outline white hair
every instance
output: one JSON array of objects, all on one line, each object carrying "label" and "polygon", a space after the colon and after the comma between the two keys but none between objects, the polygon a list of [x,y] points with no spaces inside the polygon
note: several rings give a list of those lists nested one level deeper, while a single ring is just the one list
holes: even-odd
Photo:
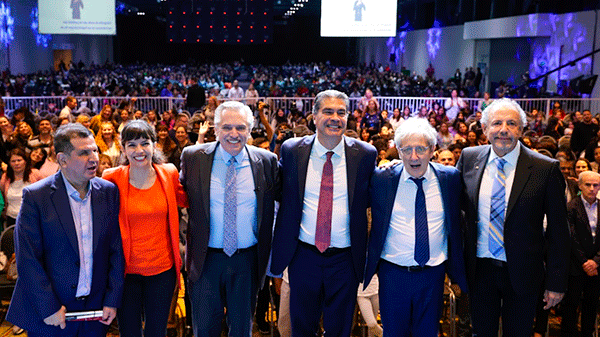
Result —
[{"label": "white hair", "polygon": [[399,126],[395,133],[394,141],[397,149],[401,148],[402,141],[410,137],[415,136],[422,136],[427,142],[430,147],[435,147],[437,143],[437,132],[426,119],[414,117],[408,119]]},{"label": "white hair", "polygon": [[494,100],[482,113],[481,123],[487,127],[489,126],[490,119],[496,112],[502,108],[506,108],[515,111],[519,114],[521,123],[521,128],[524,128],[527,124],[526,114],[519,104],[515,101],[509,98],[502,98]]},{"label": "white hair", "polygon": [[236,111],[241,114],[245,116],[247,126],[250,127],[254,124],[254,117],[252,112],[250,108],[246,105],[240,102],[236,101],[227,101],[218,106],[215,111],[214,122],[216,126],[219,126],[221,122],[223,112],[226,110],[232,110]]}]

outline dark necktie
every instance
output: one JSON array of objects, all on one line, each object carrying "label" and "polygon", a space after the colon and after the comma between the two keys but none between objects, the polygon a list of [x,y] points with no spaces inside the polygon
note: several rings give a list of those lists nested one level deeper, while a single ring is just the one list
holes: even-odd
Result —
[{"label": "dark necktie", "polygon": [[224,201],[224,217],[223,224],[224,228],[223,243],[223,250],[228,256],[232,256],[236,251],[238,247],[237,236],[237,223],[236,219],[237,215],[237,191],[235,162],[236,163],[235,157],[231,157],[227,165],[228,165],[226,175]]},{"label": "dark necktie", "polygon": [[330,151],[326,153],[327,157],[326,162],[324,163],[321,181],[317,217],[315,239],[315,246],[318,248],[320,252],[323,252],[329,247],[331,238],[332,207],[333,201],[333,168],[331,158],[334,152]]},{"label": "dark necktie", "polygon": [[423,188],[423,182],[424,178],[413,178],[409,178],[416,184],[417,190],[415,200],[415,245],[414,260],[422,267],[427,263],[430,257],[429,248],[428,231],[427,212],[425,196]]}]

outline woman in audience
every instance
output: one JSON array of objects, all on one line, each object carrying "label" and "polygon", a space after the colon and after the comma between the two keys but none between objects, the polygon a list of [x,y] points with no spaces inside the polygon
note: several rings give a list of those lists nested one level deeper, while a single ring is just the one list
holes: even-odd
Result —
[{"label": "woman in audience", "polygon": [[23,149],[25,151],[29,151],[27,146],[28,142],[33,136],[33,131],[29,124],[23,121],[17,123],[12,141],[13,149],[14,147]]},{"label": "woman in audience", "polygon": [[32,168],[34,168],[38,170],[41,168],[45,161],[47,157],[47,153],[45,149],[41,147],[37,147],[33,149],[32,149],[29,155]]},{"label": "woman in audience", "polygon": [[477,111],[482,112],[492,103],[492,99],[491,101],[489,92],[484,92],[483,98],[484,99],[480,101],[478,105]]},{"label": "woman in audience", "polygon": [[412,116],[412,113],[409,107],[407,106],[405,106],[402,111],[402,116],[401,116],[403,120],[406,120]]},{"label": "woman in audience", "polygon": [[398,108],[394,108],[393,113],[389,121],[392,126],[394,130],[401,124],[403,120],[401,114],[400,109]]},{"label": "woman in audience", "polygon": [[382,125],[378,107],[377,102],[373,97],[367,105],[365,114],[360,124],[360,129],[367,129],[371,135],[375,135],[375,134],[379,133],[381,125]]},{"label": "woman in audience", "polygon": [[131,116],[130,112],[126,109],[122,109],[119,111],[120,123],[117,129],[117,132],[120,133],[126,124],[131,120]]},{"label": "woman in audience", "polygon": [[580,173],[584,171],[592,171],[592,168],[590,163],[587,159],[583,158],[579,158],[574,164],[575,177],[576,179],[578,178]]},{"label": "woman in audience", "polygon": [[6,205],[6,226],[14,225],[21,206],[22,198],[22,192],[25,187],[41,179],[38,170],[32,168],[29,158],[23,149],[16,148],[10,151],[9,162],[7,169],[0,179],[0,186]]},{"label": "woman in audience", "polygon": [[440,149],[447,149],[449,145],[453,142],[454,138],[452,134],[449,131],[448,123],[446,122],[442,122],[439,126],[439,128],[437,138],[437,142]]},{"label": "woman in audience", "polygon": [[96,136],[100,133],[101,129],[101,125],[106,122],[110,122],[113,123],[113,110],[111,106],[112,105],[107,104],[102,107],[102,109],[99,114],[93,117],[92,116],[90,128]]},{"label": "woman in audience", "polygon": [[191,145],[187,131],[184,126],[179,126],[176,130],[175,137],[177,141],[177,146],[169,158],[169,162],[174,164],[179,171],[180,167],[180,158],[184,147]]},{"label": "woman in audience", "polygon": [[462,142],[466,142],[468,134],[468,128],[465,122],[458,121],[455,125],[456,125],[455,130],[455,134],[454,139],[456,142],[460,141]]},{"label": "woman in audience", "polygon": [[160,122],[160,124],[167,126],[167,129],[170,130],[174,125],[174,117],[171,111],[169,110],[165,110],[162,115],[162,119]]},{"label": "woman in audience", "polygon": [[108,155],[113,163],[117,163],[118,160],[121,154],[121,147],[119,143],[119,137],[112,122],[106,122],[101,125],[100,132],[96,135],[95,140],[100,152],[100,153]]},{"label": "woman in audience", "polygon": [[54,145],[52,144],[48,149],[48,154],[42,165],[39,170],[40,176],[44,178],[56,173],[59,169],[59,164],[57,163],[56,154],[54,149]]},{"label": "woman in audience", "polygon": [[109,156],[108,156],[104,154],[99,154],[99,157],[97,170],[96,175],[101,178],[103,173],[106,169],[114,167],[113,166],[113,164]]},{"label": "woman in audience", "polygon": [[466,146],[469,147],[478,146],[478,137],[479,139],[477,132],[476,132],[472,130],[467,132],[467,142]]},{"label": "woman in audience", "polygon": [[284,123],[288,123],[289,125],[289,122],[285,112],[283,108],[279,108],[276,112],[272,121],[271,122],[271,127],[274,129],[276,129],[279,124]]},{"label": "woman in audience", "polygon": [[80,114],[76,119],[76,123],[80,123],[81,124],[85,127],[93,132],[93,131],[91,128],[91,117],[86,114]]},{"label": "woman in audience", "polygon": [[147,122],[139,120],[128,123],[121,132],[121,142],[125,152],[124,165],[104,171],[103,177],[118,185],[121,203],[119,218],[125,257],[125,280],[122,304],[118,311],[120,336],[138,336],[143,328],[145,337],[166,335],[168,317],[172,297],[180,278],[181,262],[179,250],[179,223],[178,206],[187,208],[187,196],[180,183],[178,171],[172,164],[165,164],[160,151],[156,151],[155,144],[157,140],[155,131]]},{"label": "woman in audience", "polygon": [[156,127],[160,121],[159,117],[156,112],[155,110],[150,110],[143,119],[145,119],[151,126]]},{"label": "woman in audience", "polygon": [[448,122],[448,119],[446,115],[445,110],[443,106],[439,106],[435,112],[435,116],[436,120],[438,123],[439,124],[443,122]]},{"label": "woman in audience", "polygon": [[175,149],[176,149],[177,145],[171,138],[169,135],[167,126],[163,124],[159,124],[156,128],[157,140],[156,145],[157,149],[161,151],[165,157],[165,158],[169,158],[172,154]]},{"label": "woman in audience", "polygon": [[210,96],[207,101],[207,103],[206,108],[205,108],[203,113],[204,115],[205,121],[208,121],[210,126],[214,126],[214,121],[215,111],[219,104],[217,98],[214,96]]}]

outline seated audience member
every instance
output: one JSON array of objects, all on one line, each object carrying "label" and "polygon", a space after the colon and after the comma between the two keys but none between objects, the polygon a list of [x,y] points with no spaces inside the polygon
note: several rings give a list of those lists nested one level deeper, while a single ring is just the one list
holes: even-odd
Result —
[{"label": "seated audience member", "polygon": [[101,154],[105,154],[110,157],[112,162],[115,164],[118,162],[121,155],[121,147],[119,143],[119,135],[116,131],[113,123],[109,122],[104,122],[101,126],[100,132],[96,135],[95,140]]},{"label": "seated audience member", "polygon": [[575,173],[575,177],[579,177],[580,173],[586,171],[592,171],[592,167],[590,163],[587,159],[584,158],[580,158],[574,162],[574,166],[573,169]]},{"label": "seated audience member", "polygon": [[33,131],[31,127],[25,122],[22,121],[17,123],[12,141],[13,148],[19,148],[27,152],[29,151],[28,145],[29,141],[33,138]]},{"label": "seated audience member", "polygon": [[456,162],[454,155],[450,150],[446,149],[443,149],[438,152],[437,158],[437,162],[445,166],[455,166]]},{"label": "seated audience member", "polygon": [[157,141],[156,143],[157,149],[161,151],[166,158],[168,158],[172,155],[175,150],[177,146],[176,142],[169,136],[169,131],[166,125],[161,123],[156,127]]},{"label": "seated audience member", "polygon": [[53,136],[52,134],[53,130],[51,121],[49,117],[45,118],[40,120],[38,124],[38,135],[33,137],[28,141],[27,146],[30,150],[37,147],[43,147],[48,148],[53,142]]},{"label": "seated audience member", "polygon": [[455,124],[455,132],[454,141],[457,142],[462,142],[466,144],[467,139],[468,135],[468,128],[465,122],[459,121]]},{"label": "seated audience member", "polygon": [[581,337],[590,337],[594,335],[594,327],[596,322],[597,310],[600,294],[600,278],[597,273],[600,262],[600,240],[596,237],[600,235],[598,223],[598,202],[597,195],[600,189],[600,176],[597,172],[585,171],[578,176],[578,184],[582,196],[573,198],[568,204],[568,218],[571,229],[572,239],[571,259],[568,286],[561,308],[562,315],[561,336],[573,336],[577,335],[578,308],[581,302]]},{"label": "seated audience member", "polygon": [[104,154],[99,154],[98,157],[99,157],[97,170],[95,174],[99,177],[102,177],[102,175],[105,170],[114,166],[109,156],[108,156]]},{"label": "seated audience member", "polygon": [[54,145],[53,143],[47,150],[47,155],[44,162],[40,168],[39,170],[40,176],[44,178],[56,173],[59,169],[60,167],[57,161]]},{"label": "seated audience member", "polygon": [[453,135],[449,132],[448,122],[442,122],[439,126],[438,134],[437,135],[437,139],[438,147],[441,149],[448,149],[449,145],[453,143],[454,139]]},{"label": "seated audience member", "polygon": [[30,161],[31,163],[31,167],[38,170],[41,168],[45,161],[47,157],[47,153],[45,149],[42,147],[37,147],[33,149],[32,149],[30,153],[29,154]]},{"label": "seated audience member", "polygon": [[0,179],[0,188],[4,197],[4,201],[6,205],[6,227],[15,224],[17,216],[21,207],[23,189],[27,186],[41,179],[38,169],[33,169],[29,158],[23,149],[15,148],[9,152],[9,163],[6,171]]},{"label": "seated audience member", "polygon": [[111,106],[107,104],[103,106],[99,114],[91,118],[90,124],[90,128],[96,136],[100,133],[102,124],[108,122],[113,123],[113,126],[115,126],[113,119],[113,110]]}]

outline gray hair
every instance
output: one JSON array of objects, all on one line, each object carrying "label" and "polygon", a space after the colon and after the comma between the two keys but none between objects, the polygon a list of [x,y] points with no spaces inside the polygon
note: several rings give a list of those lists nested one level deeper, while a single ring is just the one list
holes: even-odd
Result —
[{"label": "gray hair", "polygon": [[347,110],[349,106],[349,100],[348,96],[344,93],[336,90],[326,90],[321,92],[315,97],[315,99],[313,107],[313,115],[316,115],[321,107],[323,100],[324,100],[328,98],[340,99],[344,101]]},{"label": "gray hair", "polygon": [[228,101],[221,104],[217,107],[215,111],[214,122],[216,126],[220,126],[222,115],[225,110],[233,110],[245,116],[247,126],[250,127],[254,124],[254,119],[253,114],[250,108],[246,105],[240,102],[236,101]]},{"label": "gray hair", "polygon": [[578,177],[578,185],[581,185],[583,182],[583,178],[587,176],[591,176],[595,178],[596,178],[600,177],[600,174],[596,172],[590,171],[584,171],[580,173]]},{"label": "gray hair", "polygon": [[527,124],[526,114],[519,104],[515,101],[509,98],[502,98],[494,100],[482,113],[481,123],[487,127],[489,126],[490,119],[499,109],[506,108],[518,112],[520,116],[521,128],[524,128]]},{"label": "gray hair", "polygon": [[422,136],[427,142],[430,147],[435,147],[437,143],[437,132],[426,119],[414,117],[408,119],[404,122],[396,129],[395,134],[394,141],[397,149],[401,148],[402,141],[410,137],[415,136]]}]

